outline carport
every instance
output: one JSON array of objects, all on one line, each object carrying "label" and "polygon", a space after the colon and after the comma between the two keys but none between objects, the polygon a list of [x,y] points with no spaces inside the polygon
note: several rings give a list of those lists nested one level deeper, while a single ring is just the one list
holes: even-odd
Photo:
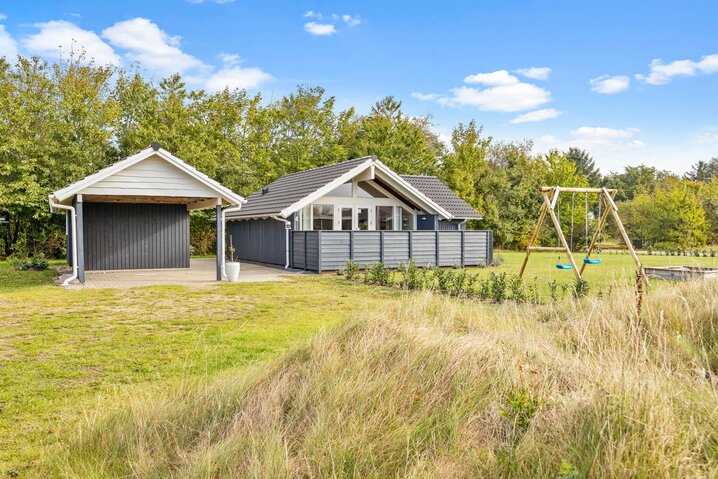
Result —
[{"label": "carport", "polygon": [[51,194],[49,198],[50,210],[55,213],[66,213],[68,262],[73,268],[73,275],[65,281],[65,285],[76,279],[84,284],[87,271],[173,269],[190,268],[189,211],[214,208],[216,212],[216,229],[217,239],[215,279],[221,282],[224,269],[224,210],[239,209],[246,200],[160,147],[156,142],[150,147]]}]

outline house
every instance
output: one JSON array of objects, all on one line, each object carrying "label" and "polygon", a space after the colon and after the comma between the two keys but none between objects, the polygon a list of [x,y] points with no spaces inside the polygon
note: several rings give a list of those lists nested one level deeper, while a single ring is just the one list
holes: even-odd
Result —
[{"label": "house", "polygon": [[246,200],[210,178],[162,148],[155,142],[150,147],[49,195],[51,212],[66,214],[68,245],[68,261],[73,267],[73,274],[64,284],[77,279],[84,284],[86,271],[173,268],[190,268],[189,211],[213,208],[217,214],[217,246],[216,279],[221,281],[225,256],[223,252],[224,224],[223,217],[226,210],[239,209]]},{"label": "house", "polygon": [[460,266],[478,265],[491,262],[493,253],[493,236],[491,231],[466,230],[466,222],[483,217],[434,176],[398,175],[375,157],[365,157],[286,175],[249,196],[245,205],[239,210],[227,212],[227,234],[240,260],[274,264],[314,271],[337,270],[343,268],[349,258],[363,265],[376,261],[395,267],[412,259],[419,265]]}]

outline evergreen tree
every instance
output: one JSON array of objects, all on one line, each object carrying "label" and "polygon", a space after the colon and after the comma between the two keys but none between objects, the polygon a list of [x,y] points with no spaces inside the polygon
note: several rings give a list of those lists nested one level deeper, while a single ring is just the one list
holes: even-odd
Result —
[{"label": "evergreen tree", "polygon": [[602,177],[600,171],[596,166],[594,160],[587,151],[576,147],[571,147],[564,155],[575,164],[577,171],[587,178],[589,185],[595,187],[601,187]]}]

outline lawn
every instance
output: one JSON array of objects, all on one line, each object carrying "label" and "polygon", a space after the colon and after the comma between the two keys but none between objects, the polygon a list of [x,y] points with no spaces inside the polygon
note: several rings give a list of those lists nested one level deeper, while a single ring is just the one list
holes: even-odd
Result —
[{"label": "lawn", "polygon": [[[89,413],[131,388],[162,389],[179,380],[208,377],[273,358],[304,343],[322,329],[336,324],[354,315],[358,309],[372,310],[388,304],[402,294],[396,290],[367,286],[357,282],[347,282],[336,276],[294,276],[290,282],[226,284],[199,288],[173,287],[156,287],[125,290],[90,290],[68,291],[51,285],[52,272],[13,272],[7,263],[0,262],[0,454],[0,474],[35,476],[43,474],[38,468],[42,454],[52,454],[57,444],[82,414]],[[632,264],[629,255],[603,255],[604,265],[590,266],[586,277],[594,293],[606,288],[615,280],[624,282],[631,276]],[[531,259],[526,278],[542,284],[551,279],[567,284],[573,280],[572,273],[555,270],[556,254],[534,254]],[[688,264],[718,265],[717,258],[702,258],[645,256],[646,265]],[[518,271],[523,253],[499,252],[505,261],[499,268],[480,269],[481,274]]]},{"label": "lawn", "polygon": [[51,285],[52,272],[13,272],[7,263],[0,263],[0,467],[0,476],[18,474],[23,477],[41,475],[37,467],[41,454],[52,454],[53,446],[82,414],[93,410],[129,385],[160,389],[177,380],[215,375],[225,370],[272,358],[304,342],[321,328],[335,324],[349,317],[355,309],[384,301],[399,293],[389,290],[367,290],[371,287],[336,280],[332,277],[296,277],[291,282],[226,284],[202,288],[158,287],[123,290],[93,290],[67,291]]},{"label": "lawn", "polygon": [[[635,265],[630,255],[626,253],[603,253],[599,257],[603,262],[599,265],[587,265],[583,277],[588,282],[591,293],[605,292],[611,285],[633,283],[635,274]],[[574,272],[556,269],[555,265],[558,261],[558,253],[532,253],[524,277],[527,282],[531,282],[535,280],[540,292],[545,295],[548,291],[547,282],[554,280],[560,284],[568,284],[574,282]],[[718,267],[718,257],[699,257],[640,255],[639,259],[645,267],[652,266],[668,266],[685,265],[708,266]],[[491,271],[513,273],[518,273],[526,253],[497,251],[494,256],[500,256],[503,260],[502,264],[496,268],[480,270],[487,274]],[[652,280],[652,285],[660,288],[671,283],[659,280]],[[583,256],[579,253],[575,253],[574,257],[580,266]],[[567,255],[561,254],[561,262],[568,263]]]}]

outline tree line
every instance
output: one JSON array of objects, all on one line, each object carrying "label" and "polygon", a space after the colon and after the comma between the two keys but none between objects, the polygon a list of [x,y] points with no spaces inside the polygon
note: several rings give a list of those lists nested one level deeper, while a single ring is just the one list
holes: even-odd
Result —
[{"label": "tree line", "polygon": [[[339,111],[334,97],[327,96],[321,87],[300,86],[280,99],[269,101],[259,93],[227,89],[213,94],[188,88],[179,74],[155,81],[144,78],[139,71],[99,66],[80,57],[52,64],[37,58],[19,57],[13,65],[0,58],[0,217],[6,217],[10,224],[0,225],[0,256],[44,254],[57,257],[64,253],[64,222],[61,216],[48,213],[47,194],[147,147],[153,141],[245,197],[284,174],[373,154],[400,174],[436,174],[485,217],[469,226],[494,230],[497,247],[522,248],[528,241],[540,206],[539,185],[600,186],[619,187],[619,199],[631,234],[652,244],[672,244],[689,247],[718,241],[718,159],[698,163],[690,174],[683,178],[648,166],[628,167],[622,172],[601,176],[588,152],[572,148],[566,152],[534,153],[530,142],[501,143],[491,138],[474,122],[454,126],[449,146],[444,144],[432,129],[431,118],[405,115],[400,101],[390,96],[378,101],[367,114],[358,114],[354,108]],[[192,241],[200,250],[211,249],[212,233],[207,217],[200,214],[192,217]],[[577,221],[595,216],[595,198],[586,212],[585,203],[561,206],[562,215],[576,214]],[[552,232],[546,231],[541,241],[552,242]],[[574,236],[577,245],[582,240],[579,227]]]}]

